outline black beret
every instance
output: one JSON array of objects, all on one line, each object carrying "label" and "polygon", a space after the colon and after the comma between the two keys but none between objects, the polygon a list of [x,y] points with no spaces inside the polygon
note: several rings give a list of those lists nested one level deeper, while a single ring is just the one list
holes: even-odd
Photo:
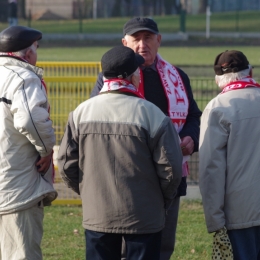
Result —
[{"label": "black beret", "polygon": [[102,57],[101,62],[102,72],[104,76],[108,79],[115,78],[126,78],[135,72],[135,71],[139,66],[145,62],[144,58],[140,55],[134,52],[131,48],[121,45],[122,46],[117,46],[111,49],[105,53]]},{"label": "black beret", "polygon": [[30,46],[36,41],[40,40],[42,37],[42,33],[39,31],[28,27],[20,26],[11,26],[4,30],[0,33],[0,52],[16,52],[25,49]]},{"label": "black beret", "polygon": [[229,73],[235,73],[248,68],[249,63],[246,56],[241,52],[236,50],[232,50],[228,51],[227,49],[227,51],[220,53],[216,58],[214,64],[214,70],[216,74],[217,75],[221,75]]}]

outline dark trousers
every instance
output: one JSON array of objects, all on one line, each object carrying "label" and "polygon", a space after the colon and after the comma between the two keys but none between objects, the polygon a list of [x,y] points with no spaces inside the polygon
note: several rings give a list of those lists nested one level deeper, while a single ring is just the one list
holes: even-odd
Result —
[{"label": "dark trousers", "polygon": [[260,260],[260,226],[255,226],[257,227],[246,228],[244,229],[228,230],[228,234],[230,241],[232,245],[234,256],[234,260]]},{"label": "dark trousers", "polygon": [[161,250],[160,255],[160,260],[169,260],[174,251],[176,232],[178,219],[178,215],[180,202],[180,197],[176,197],[173,201],[169,209],[168,209],[165,221],[165,226],[163,230],[162,231]]},{"label": "dark trousers", "polygon": [[149,234],[119,234],[98,232],[87,230],[85,230],[86,246],[86,260],[121,260],[121,254],[122,238],[124,238],[126,245],[126,260],[159,260],[160,256],[161,232]]}]

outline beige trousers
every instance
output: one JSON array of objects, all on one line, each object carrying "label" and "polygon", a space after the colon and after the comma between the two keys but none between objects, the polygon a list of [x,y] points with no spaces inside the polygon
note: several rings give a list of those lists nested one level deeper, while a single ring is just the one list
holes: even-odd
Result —
[{"label": "beige trousers", "polygon": [[43,232],[43,216],[44,216],[42,203],[38,203],[40,204],[26,210],[21,211],[9,214],[0,215],[0,260],[42,260],[42,254],[40,246],[42,238]]}]

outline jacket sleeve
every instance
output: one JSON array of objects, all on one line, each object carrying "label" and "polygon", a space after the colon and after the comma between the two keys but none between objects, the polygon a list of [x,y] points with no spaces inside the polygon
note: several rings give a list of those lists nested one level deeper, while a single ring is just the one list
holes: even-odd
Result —
[{"label": "jacket sleeve", "polygon": [[227,150],[228,132],[227,125],[221,123],[221,113],[215,110],[205,109],[202,116],[199,151],[199,185],[202,197],[204,211],[208,232],[213,232],[224,227],[225,223],[224,205],[225,191],[225,184],[227,161],[226,162]]},{"label": "jacket sleeve", "polygon": [[199,141],[200,123],[201,112],[198,107],[196,102],[194,99],[191,86],[190,81],[186,73],[185,74],[182,70],[178,69],[179,72],[183,81],[187,94],[189,102],[189,106],[188,115],[186,119],[186,122],[182,130],[180,131],[179,136],[182,138],[186,136],[190,136],[193,139],[194,143],[194,151],[192,152],[197,152],[198,150]]},{"label": "jacket sleeve", "polygon": [[182,175],[182,158],[183,160],[181,149],[179,144],[180,142],[179,137],[169,117],[165,117],[165,118],[156,136],[157,139],[155,147],[153,151],[153,158],[159,179],[161,188],[166,205],[166,208],[177,193],[177,189],[180,183]]},{"label": "jacket sleeve", "polygon": [[98,95],[103,86],[103,74],[101,73],[99,73],[98,78],[94,87],[90,95],[90,97],[94,97],[94,96]]},{"label": "jacket sleeve", "polygon": [[49,117],[49,105],[46,93],[44,88],[39,78],[35,76],[36,77],[26,77],[22,79],[19,87],[15,90],[12,103],[11,110],[13,114],[14,126],[20,133],[27,137],[27,138],[35,147],[35,148],[39,153],[42,158],[52,153],[52,150],[55,143],[55,137],[54,130],[52,127],[52,122]]},{"label": "jacket sleeve", "polygon": [[69,115],[68,123],[67,124],[64,135],[61,142],[58,154],[58,158],[57,159],[59,172],[66,185],[74,191],[79,194],[80,194],[79,187],[79,152],[78,137],[73,120],[73,113],[72,111]]}]

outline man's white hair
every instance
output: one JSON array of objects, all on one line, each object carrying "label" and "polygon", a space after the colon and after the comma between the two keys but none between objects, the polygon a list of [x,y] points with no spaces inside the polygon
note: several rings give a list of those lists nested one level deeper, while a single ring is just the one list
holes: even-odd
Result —
[{"label": "man's white hair", "polygon": [[[134,74],[131,74],[131,75],[123,79],[126,80],[131,81],[132,75]],[[109,79],[104,76],[103,77],[103,81],[107,80],[111,80]]]},{"label": "man's white hair", "polygon": [[217,85],[222,89],[230,83],[235,81],[240,80],[250,75],[250,70],[251,72],[252,67],[253,66],[249,65],[249,68],[235,73],[229,73],[221,75],[215,75],[215,80]]},{"label": "man's white hair", "polygon": [[[37,50],[37,45],[33,44],[35,43],[35,41],[32,45],[22,50],[16,52],[12,52],[14,55],[19,57],[23,58],[28,50],[31,50],[35,53]],[[8,54],[8,52],[1,52],[2,55]]]},{"label": "man's white hair", "polygon": [[[127,33],[124,37],[125,40],[128,41],[130,36],[132,35],[127,35]],[[158,34],[153,34],[156,35],[158,38]]]},{"label": "man's white hair", "polygon": [[[131,82],[132,76],[134,75],[138,76],[136,75],[139,75],[139,68],[137,68],[134,72],[125,78],[124,80],[127,80]],[[104,76],[103,75],[103,80],[110,80],[108,79]]]}]

